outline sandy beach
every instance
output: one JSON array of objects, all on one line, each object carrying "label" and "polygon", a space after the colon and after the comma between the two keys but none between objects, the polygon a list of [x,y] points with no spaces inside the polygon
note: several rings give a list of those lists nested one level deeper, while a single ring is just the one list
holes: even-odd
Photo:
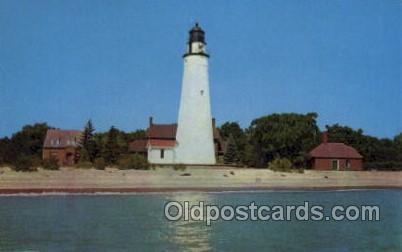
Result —
[{"label": "sandy beach", "polygon": [[3,166],[0,170],[0,193],[4,194],[21,193],[62,192],[70,192],[74,193],[85,192],[91,193],[96,192],[152,192],[175,191],[216,191],[239,190],[290,190],[301,189],[305,190],[326,189],[387,188],[402,188],[402,172],[382,172],[376,171],[364,172],[316,171],[309,170],[304,173],[293,173],[275,172],[265,169],[252,169],[224,167],[220,168],[192,167],[182,171],[176,171],[170,168],[157,168],[153,170],[120,170],[113,168],[106,168],[106,170],[62,168],[58,171],[52,171],[40,169],[36,172],[17,172]]}]

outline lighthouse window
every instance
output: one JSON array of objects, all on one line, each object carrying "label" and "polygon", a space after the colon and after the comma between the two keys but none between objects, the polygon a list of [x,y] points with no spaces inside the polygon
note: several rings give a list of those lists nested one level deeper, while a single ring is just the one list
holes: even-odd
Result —
[{"label": "lighthouse window", "polygon": [[200,93],[202,97],[204,93],[204,90],[201,90]]},{"label": "lighthouse window", "polygon": [[160,152],[160,158],[163,159],[164,159],[164,149],[161,149]]}]

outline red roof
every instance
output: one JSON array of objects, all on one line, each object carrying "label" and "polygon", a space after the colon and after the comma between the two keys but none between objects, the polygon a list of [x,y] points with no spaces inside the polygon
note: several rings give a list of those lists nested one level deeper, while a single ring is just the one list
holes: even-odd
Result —
[{"label": "red roof", "polygon": [[[172,139],[172,140],[176,138],[177,124],[153,124],[147,129],[146,133],[147,137],[151,139]],[[213,135],[214,139],[220,139],[220,134],[218,129],[214,127],[213,131]]]},{"label": "red roof", "polygon": [[79,144],[81,136],[81,131],[77,130],[68,130],[52,129],[48,129],[46,135],[44,142],[44,148],[58,148],[73,147],[77,147]]},{"label": "red roof", "polygon": [[310,156],[316,158],[354,158],[359,159],[364,158],[359,154],[357,150],[352,147],[342,143],[321,143],[320,145],[316,147],[311,151],[310,152]]},{"label": "red roof", "polygon": [[148,138],[153,139],[153,138],[162,139],[175,139],[176,135],[177,128],[177,124],[153,124],[148,128],[146,133]]},{"label": "red roof", "polygon": [[147,140],[145,139],[137,139],[139,140],[135,140],[129,143],[129,150],[133,152],[146,152]]},{"label": "red roof", "polygon": [[148,145],[152,146],[163,147],[174,147],[176,145],[176,141],[174,140],[155,139],[151,139],[148,141]]}]

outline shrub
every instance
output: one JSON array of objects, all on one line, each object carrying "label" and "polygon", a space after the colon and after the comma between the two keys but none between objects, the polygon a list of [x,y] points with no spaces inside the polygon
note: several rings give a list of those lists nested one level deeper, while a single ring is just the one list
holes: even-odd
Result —
[{"label": "shrub", "polygon": [[80,148],[79,151],[79,161],[77,162],[81,163],[88,162],[90,161],[90,158],[87,150],[83,148]]},{"label": "shrub", "polygon": [[15,161],[12,166],[15,171],[34,171],[36,170],[33,165],[32,160],[33,159],[29,156],[19,156]]},{"label": "shrub", "polygon": [[174,170],[177,171],[182,171],[186,170],[186,166],[183,164],[174,164],[173,167]]},{"label": "shrub", "polygon": [[43,160],[39,157],[35,155],[36,156],[31,156],[32,167],[36,168],[35,169],[42,166],[43,162]]},{"label": "shrub", "polygon": [[102,170],[104,170],[106,166],[106,162],[105,162],[104,158],[96,158],[94,161],[94,165],[95,169]]},{"label": "shrub", "polygon": [[88,161],[82,161],[78,162],[75,166],[77,168],[89,169],[93,167],[93,163],[92,163]]},{"label": "shrub", "polygon": [[133,154],[135,155],[126,155],[119,159],[118,164],[119,169],[125,170],[126,169],[133,169],[144,170],[148,170],[150,166],[146,158],[146,157],[143,156],[138,154]]},{"label": "shrub", "polygon": [[269,162],[268,167],[268,169],[275,171],[287,172],[291,172],[293,168],[293,164],[292,163],[289,159],[285,158],[275,158],[273,161]]},{"label": "shrub", "polygon": [[381,161],[379,162],[365,162],[364,165],[364,169],[369,170],[374,170],[372,169],[381,170],[387,171],[385,170],[394,171],[402,170],[402,162],[392,161]]},{"label": "shrub", "polygon": [[48,159],[43,160],[42,165],[43,168],[47,170],[58,170],[59,168],[58,160],[54,157],[52,157],[52,156]]}]

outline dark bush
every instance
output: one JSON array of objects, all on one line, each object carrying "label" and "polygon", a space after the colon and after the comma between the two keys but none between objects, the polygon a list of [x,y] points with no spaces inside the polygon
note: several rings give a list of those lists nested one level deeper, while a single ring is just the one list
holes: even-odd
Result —
[{"label": "dark bush", "polygon": [[30,171],[34,171],[37,169],[35,168],[34,167],[32,161],[32,157],[28,156],[21,156],[17,158],[13,164],[12,167],[15,171],[24,171],[22,172]]},{"label": "dark bush", "polygon": [[35,169],[42,166],[43,160],[39,157],[35,155],[36,156],[30,156],[32,164],[32,167],[36,168]]},{"label": "dark bush", "polygon": [[94,161],[94,165],[95,169],[100,170],[104,170],[106,166],[106,162],[105,162],[104,158],[96,158]]},{"label": "dark bush", "polygon": [[287,172],[291,172],[293,168],[293,164],[292,163],[289,159],[285,158],[275,158],[274,160],[268,163],[268,169],[275,171]]},{"label": "dark bush", "polygon": [[93,163],[88,161],[82,161],[78,162],[75,166],[76,168],[89,169],[93,167]]},{"label": "dark bush", "polygon": [[58,160],[54,157],[51,157],[48,159],[43,160],[42,165],[44,169],[49,170],[59,170],[60,166],[59,168]]},{"label": "dark bush", "polygon": [[384,161],[382,162],[368,162],[364,163],[364,169],[369,170],[382,170],[387,171],[385,170],[394,171],[398,171],[402,170],[402,162],[394,161]]},{"label": "dark bush", "polygon": [[151,167],[150,166],[146,158],[146,157],[143,156],[138,154],[133,154],[135,155],[126,155],[120,158],[118,162],[118,166],[120,170],[130,169],[147,170]]},{"label": "dark bush", "polygon": [[177,171],[182,171],[186,170],[186,166],[183,164],[174,164],[173,167],[174,170]]}]

